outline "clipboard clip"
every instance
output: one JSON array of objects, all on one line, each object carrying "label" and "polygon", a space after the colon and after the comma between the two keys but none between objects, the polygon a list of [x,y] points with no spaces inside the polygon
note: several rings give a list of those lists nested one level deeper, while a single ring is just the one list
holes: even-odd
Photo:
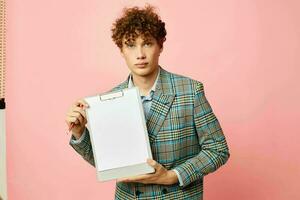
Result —
[{"label": "clipboard clip", "polygon": [[111,93],[100,95],[99,96],[100,101],[112,100],[118,98],[123,97],[124,95],[124,93],[122,89],[121,91],[117,92]]}]

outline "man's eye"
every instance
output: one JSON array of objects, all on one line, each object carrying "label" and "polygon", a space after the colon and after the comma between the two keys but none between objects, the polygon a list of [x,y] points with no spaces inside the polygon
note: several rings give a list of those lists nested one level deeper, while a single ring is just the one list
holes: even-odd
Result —
[{"label": "man's eye", "polygon": [[151,46],[153,44],[149,42],[144,44],[146,46]]}]

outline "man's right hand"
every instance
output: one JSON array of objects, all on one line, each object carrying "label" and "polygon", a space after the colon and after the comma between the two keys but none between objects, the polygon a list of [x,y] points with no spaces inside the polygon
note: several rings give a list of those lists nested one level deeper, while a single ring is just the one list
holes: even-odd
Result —
[{"label": "man's right hand", "polygon": [[89,107],[89,106],[85,100],[81,99],[77,101],[69,108],[69,110],[66,115],[66,119],[65,120],[69,128],[71,125],[71,123],[74,123],[74,125],[71,131],[73,136],[77,139],[79,139],[83,133],[87,122],[85,109]]}]

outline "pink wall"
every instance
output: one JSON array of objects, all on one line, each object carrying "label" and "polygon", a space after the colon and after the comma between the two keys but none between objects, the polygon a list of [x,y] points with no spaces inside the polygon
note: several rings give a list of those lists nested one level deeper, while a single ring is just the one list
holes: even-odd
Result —
[{"label": "pink wall", "polygon": [[[204,83],[207,97],[220,121],[225,132],[231,152],[231,157],[227,164],[216,172],[205,177],[205,199],[256,200],[300,199],[299,189],[300,167],[298,121],[300,117],[299,106],[300,89],[296,81],[300,71],[300,2],[296,0],[239,0],[181,1],[147,1],[159,7],[162,18],[166,22],[168,34],[160,64],[168,70],[195,78]],[[67,109],[78,98],[106,91],[126,78],[128,70],[110,36],[110,26],[125,5],[142,5],[146,1],[52,0],[8,0],[7,5],[7,131],[8,171],[8,194],[11,200],[84,199],[92,200],[105,199],[113,199],[115,182],[97,183],[95,175],[95,169],[81,159],[68,144],[70,136],[65,134],[66,126],[64,120]]]}]

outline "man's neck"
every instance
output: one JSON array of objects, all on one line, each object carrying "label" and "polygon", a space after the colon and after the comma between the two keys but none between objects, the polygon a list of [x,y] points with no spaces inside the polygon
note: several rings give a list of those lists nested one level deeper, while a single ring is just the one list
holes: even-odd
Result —
[{"label": "man's neck", "polygon": [[135,76],[133,73],[132,76],[134,85],[138,87],[142,95],[145,96],[149,94],[150,90],[155,82],[156,79],[158,75],[159,69],[158,67],[154,72],[147,76]]}]

